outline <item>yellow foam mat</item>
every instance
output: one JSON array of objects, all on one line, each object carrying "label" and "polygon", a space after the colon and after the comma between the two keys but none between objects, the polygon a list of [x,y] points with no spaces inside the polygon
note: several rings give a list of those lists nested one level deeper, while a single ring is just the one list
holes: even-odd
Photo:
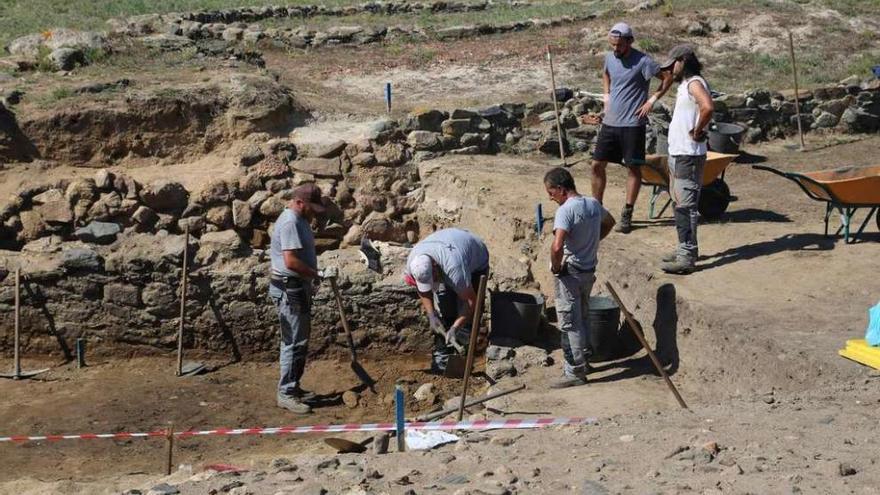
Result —
[{"label": "yellow foam mat", "polygon": [[880,370],[880,347],[870,347],[864,339],[853,339],[847,340],[845,348],[838,351],[839,355],[876,369]]}]

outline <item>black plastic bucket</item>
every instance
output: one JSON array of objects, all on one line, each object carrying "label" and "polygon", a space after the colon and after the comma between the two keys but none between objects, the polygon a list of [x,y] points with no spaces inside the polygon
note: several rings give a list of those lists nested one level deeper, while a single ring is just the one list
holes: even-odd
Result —
[{"label": "black plastic bucket", "polygon": [[515,339],[525,343],[534,343],[537,339],[545,302],[542,295],[518,292],[494,292],[491,296],[491,327],[493,336],[507,337]]},{"label": "black plastic bucket", "polygon": [[591,361],[607,361],[615,358],[617,335],[620,324],[620,309],[613,299],[602,296],[591,296],[589,303],[589,341],[592,352]]},{"label": "black plastic bucket", "polygon": [[589,341],[592,352],[588,359],[591,362],[600,362],[620,359],[630,356],[638,351],[641,347],[638,341],[626,324],[620,322],[621,314],[620,309],[612,298],[601,296],[594,296],[590,298],[589,323]]},{"label": "black plastic bucket", "polygon": [[742,137],[746,130],[744,127],[735,124],[725,123],[714,123],[709,127],[708,134],[708,148],[713,151],[726,154],[738,154]]}]

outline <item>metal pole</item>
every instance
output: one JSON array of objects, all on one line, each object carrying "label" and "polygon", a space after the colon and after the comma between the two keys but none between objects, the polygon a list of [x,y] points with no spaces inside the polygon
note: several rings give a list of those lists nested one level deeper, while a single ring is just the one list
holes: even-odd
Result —
[{"label": "metal pole", "polygon": [[[496,398],[508,395],[512,393],[517,392],[526,388],[527,387],[523,384],[508,390],[501,391],[482,397],[468,401],[465,405],[465,407],[469,407],[483,403]],[[417,417],[416,420],[422,422],[431,421],[457,411],[460,407],[456,406],[454,407],[431,413],[430,413]]]},{"label": "metal pole", "polygon": [[396,427],[397,447],[399,452],[405,452],[405,420],[404,416],[405,410],[405,395],[403,389],[400,385],[395,385]]},{"label": "metal pole", "polygon": [[168,475],[172,474],[173,456],[174,430],[173,422],[166,430],[166,445],[165,474]]},{"label": "metal pole", "polygon": [[389,115],[391,113],[392,105],[392,88],[390,82],[386,82],[384,89],[384,94],[386,106],[386,110]]},{"label": "metal pole", "polygon": [[556,94],[555,75],[553,67],[551,47],[547,44],[547,56],[549,63],[551,79],[552,94],[556,123],[559,145],[560,158],[562,159],[563,166],[567,166],[564,148],[562,131]]},{"label": "metal pole", "polygon": [[481,316],[485,295],[487,279],[487,275],[482,275],[479,280],[479,285],[476,304],[473,317],[469,342],[462,392],[460,400],[458,415],[458,421],[462,421],[463,417],[470,377],[472,371],[475,349],[480,326]]},{"label": "metal pole", "polygon": [[81,369],[86,366],[85,359],[85,339],[81,338],[76,338],[76,353],[77,369]]},{"label": "metal pole", "polygon": [[183,345],[185,321],[186,298],[187,290],[187,283],[189,232],[188,224],[185,228],[185,242],[183,254],[182,279],[181,283],[180,304],[180,312],[178,336],[177,363],[177,376],[182,376],[183,352]]},{"label": "metal pole", "polygon": [[21,316],[20,299],[20,267],[17,267],[15,272],[14,281],[14,364],[13,379],[19,379],[21,375],[20,350],[20,320]]},{"label": "metal pole", "polygon": [[540,202],[536,206],[536,231],[539,235],[542,231],[544,219],[543,218],[542,206]]},{"label": "metal pole", "polygon": [[801,151],[803,151],[805,147],[799,105],[799,94],[797,70],[793,41],[793,35],[789,30],[789,45],[792,64],[793,76],[794,80],[795,102],[797,124]]},{"label": "metal pole", "polygon": [[630,328],[648,354],[652,362],[657,370],[663,378],[665,382],[672,392],[682,409],[689,409],[665,371],[654,353],[650,348],[640,330],[639,326],[627,309],[614,289],[609,282],[605,282],[606,287],[620,308]]}]

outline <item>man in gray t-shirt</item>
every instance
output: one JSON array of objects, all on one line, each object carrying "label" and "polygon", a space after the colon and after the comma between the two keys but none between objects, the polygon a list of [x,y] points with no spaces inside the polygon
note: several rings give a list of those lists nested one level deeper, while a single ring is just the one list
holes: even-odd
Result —
[{"label": "man in gray t-shirt", "polygon": [[555,276],[555,303],[564,358],[563,377],[550,384],[550,388],[563,388],[586,384],[589,367],[587,363],[589,337],[588,318],[590,293],[594,282],[599,241],[609,233],[615,222],[608,212],[594,199],[578,195],[572,175],[563,168],[556,168],[547,172],[544,178],[544,186],[551,199],[559,205],[554,221],[554,239],[551,249],[551,271]]},{"label": "man in gray t-shirt", "polygon": [[[606,54],[603,73],[604,103],[604,118],[592,114],[584,117],[584,122],[590,124],[602,124],[596,139],[592,165],[592,194],[602,204],[606,182],[607,162],[620,163],[628,169],[625,205],[616,230],[627,234],[632,229],[632,214],[641,184],[641,173],[639,166],[645,162],[645,146],[647,117],[656,102],[667,92],[673,81],[667,72],[661,72],[658,64],[648,55],[632,47],[634,36],[631,28],[625,23],[616,23],[609,33],[609,42],[613,50]],[[659,78],[662,82],[656,93],[649,97],[650,82],[653,77]]]},{"label": "man in gray t-shirt", "polygon": [[408,285],[415,286],[432,330],[435,334],[432,370],[436,372],[444,372],[449,356],[454,352],[442,336],[448,327],[456,341],[466,342],[470,331],[471,320],[477,299],[477,285],[481,275],[488,275],[489,265],[489,255],[487,247],[478,237],[463,229],[449,228],[435,232],[416,244],[410,252],[405,269],[405,280]]},{"label": "man in gray t-shirt", "polygon": [[281,330],[280,359],[280,378],[277,391],[277,406],[298,414],[307,414],[312,410],[307,403],[316,396],[301,387],[301,379],[305,368],[311,325],[311,311],[313,282],[323,275],[318,271],[314,237],[309,223],[316,215],[324,211],[320,189],[313,184],[305,184],[294,189],[293,196],[287,207],[280,215],[275,223],[270,245],[271,270],[269,292],[278,312]]}]

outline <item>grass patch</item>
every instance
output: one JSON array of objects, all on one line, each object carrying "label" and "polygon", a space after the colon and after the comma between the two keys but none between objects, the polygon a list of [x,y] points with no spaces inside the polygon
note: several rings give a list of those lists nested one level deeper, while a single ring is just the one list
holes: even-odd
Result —
[{"label": "grass patch", "polygon": [[264,27],[287,28],[306,28],[316,30],[321,30],[331,26],[351,26],[374,27],[399,25],[406,27],[417,26],[422,28],[437,29],[462,25],[492,24],[492,25],[531,19],[546,19],[585,14],[598,8],[569,1],[561,2],[539,2],[535,5],[519,7],[502,4],[497,4],[482,11],[447,13],[438,14],[429,12],[421,12],[393,15],[382,15],[363,13],[343,17],[333,16],[316,16],[305,19],[299,18],[277,18],[265,19],[259,23]]},{"label": "grass patch", "polygon": [[70,88],[64,87],[56,88],[50,93],[50,101],[54,102],[62,100],[70,97],[74,95],[74,92]]},{"label": "grass patch", "polygon": [[319,4],[328,5],[343,5],[352,3],[350,0],[253,0],[0,0],[0,44],[5,45],[14,38],[24,35],[62,27],[91,30],[106,30],[106,20],[113,18],[155,13],[224,9],[250,6]]},{"label": "grass patch", "polygon": [[657,42],[650,38],[639,38],[641,39],[636,39],[635,44],[637,48],[646,53],[650,53],[651,54],[660,52],[660,46]]}]

